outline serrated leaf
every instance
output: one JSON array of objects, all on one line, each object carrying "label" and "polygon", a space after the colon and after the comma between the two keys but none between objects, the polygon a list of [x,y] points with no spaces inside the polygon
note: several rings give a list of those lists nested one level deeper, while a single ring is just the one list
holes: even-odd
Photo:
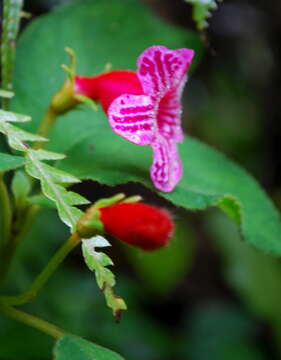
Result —
[{"label": "serrated leaf", "polygon": [[[217,9],[217,5],[216,0],[185,0],[186,2],[191,4],[193,8],[192,15],[193,13],[193,19],[196,23],[199,30],[204,30],[208,25],[207,20],[211,15],[210,11],[213,10]],[[219,0],[217,1],[221,1],[223,0]]]},{"label": "serrated leaf", "polygon": [[26,115],[19,114],[8,111],[7,111],[0,109],[0,122],[6,121],[9,122],[26,122],[31,120],[31,117]]},{"label": "serrated leaf", "polygon": [[[42,173],[48,173],[48,178],[52,180],[52,182],[70,184],[79,183],[80,181],[78,178],[64,171],[54,168],[54,167],[47,164],[43,163],[36,159],[33,155],[34,154],[32,151],[32,156],[30,151],[27,151],[27,156],[30,161],[28,161],[26,165],[29,171],[30,175],[36,178],[40,179]],[[35,164],[36,161],[36,166]]]},{"label": "serrated leaf", "polygon": [[13,92],[2,89],[0,89],[0,97],[6,98],[10,98],[9,99],[13,97],[14,95],[14,93]]},{"label": "serrated leaf", "polygon": [[26,151],[28,147],[25,143],[25,141],[44,141],[48,140],[38,135],[27,132],[12,125],[7,122],[0,122],[0,132],[4,134],[8,137],[8,142],[11,148],[21,151]]},{"label": "serrated leaf", "polygon": [[[63,186],[65,184],[71,184],[79,182],[80,180],[70,174],[55,168],[42,162],[42,160],[59,160],[64,158],[64,155],[40,149],[35,150],[25,143],[25,141],[45,141],[46,139],[36,134],[33,134],[9,124],[5,119],[16,121],[21,121],[22,119],[12,113],[4,112],[3,120],[0,124],[0,131],[7,136],[10,147],[16,150],[23,151],[26,157],[25,168],[27,173],[40,181],[43,194],[49,199],[55,202],[61,220],[70,227],[73,232],[78,220],[83,214],[82,211],[72,205],[88,204],[88,201],[77,193],[67,191]],[[18,202],[17,195],[15,191],[17,187],[14,186],[14,193]],[[12,118],[8,118],[11,113]]]},{"label": "serrated leaf", "polygon": [[106,239],[101,236],[97,236],[86,240],[82,240],[82,251],[85,262],[88,267],[91,271],[95,271],[96,279],[97,283],[99,287],[103,292],[106,300],[107,306],[111,308],[115,317],[118,321],[121,311],[127,309],[126,305],[123,299],[115,295],[112,288],[114,287],[115,283],[115,278],[113,273],[105,266],[113,265],[112,260],[104,253],[96,251],[96,247],[103,247],[110,246],[110,243]]},{"label": "serrated leaf", "polygon": [[93,343],[87,341],[83,339],[73,335],[64,335],[56,344],[54,350],[55,360],[117,360],[124,360],[120,355],[110,350]]},{"label": "serrated leaf", "polygon": [[0,172],[3,172],[18,168],[19,167],[24,165],[26,160],[25,159],[24,157],[12,155],[4,153],[0,153]]},{"label": "serrated leaf", "polygon": [[65,158],[65,156],[66,155],[53,152],[48,151],[41,149],[36,150],[30,149],[29,152],[32,152],[33,156],[38,160],[60,160]]},{"label": "serrated leaf", "polygon": [[68,195],[68,191],[59,183],[73,183],[78,181],[73,176],[62,171],[60,171],[49,165],[43,163],[35,157],[36,151],[32,150],[27,152],[27,157],[26,170],[29,175],[40,180],[43,194],[48,198],[55,202],[61,219],[73,230],[79,218],[82,216],[83,212],[71,205],[77,205],[87,201],[78,195],[73,197],[73,194]]}]

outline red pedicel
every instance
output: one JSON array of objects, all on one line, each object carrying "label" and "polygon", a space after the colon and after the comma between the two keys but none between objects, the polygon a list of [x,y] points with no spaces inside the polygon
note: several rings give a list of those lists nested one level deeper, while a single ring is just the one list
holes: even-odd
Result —
[{"label": "red pedicel", "polygon": [[142,203],[119,203],[111,206],[105,207],[98,209],[101,213],[100,219],[102,222],[107,233],[130,245],[140,248],[147,251],[152,250],[166,246],[169,242],[173,233],[174,225],[170,215],[168,211],[149,205]]}]

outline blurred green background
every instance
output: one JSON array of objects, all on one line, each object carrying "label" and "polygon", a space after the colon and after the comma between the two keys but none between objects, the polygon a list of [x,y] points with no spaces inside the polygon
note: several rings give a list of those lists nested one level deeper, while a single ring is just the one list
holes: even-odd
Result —
[{"label": "blurred green background", "polygon": [[[199,214],[176,209],[141,186],[130,184],[112,189],[92,182],[85,182],[74,189],[92,200],[122,191],[128,194],[141,194],[147,202],[170,208],[176,219],[177,231],[170,247],[150,254],[145,254],[112,240],[114,246],[108,251],[116,264],[117,292],[125,298],[128,306],[120,324],[115,323],[93,278],[82,262],[80,250],[76,249],[50,281],[37,299],[24,307],[68,330],[120,353],[128,360],[173,360],[177,359],[200,360],[240,360],[281,359],[281,266],[280,261],[257,251],[242,242],[236,226],[222,213],[213,209]],[[251,172],[265,188],[277,206],[281,209],[281,183],[280,80],[281,5],[279,1],[250,1],[226,0],[212,16],[208,30],[201,35],[205,50],[201,63],[192,75],[185,93],[183,121],[186,131],[223,152]],[[7,282],[7,292],[24,291],[57,248],[57,244],[67,237],[67,231],[52,210],[46,209],[38,215],[34,227],[21,246]],[[40,360],[51,358],[52,339],[32,329],[0,317],[0,360]],[[196,28],[191,16],[191,7],[182,0],[143,0],[157,16],[188,30]],[[33,15],[31,19],[25,20],[23,26],[37,16],[51,11],[52,7],[64,2],[56,0],[25,0],[25,10]]]}]

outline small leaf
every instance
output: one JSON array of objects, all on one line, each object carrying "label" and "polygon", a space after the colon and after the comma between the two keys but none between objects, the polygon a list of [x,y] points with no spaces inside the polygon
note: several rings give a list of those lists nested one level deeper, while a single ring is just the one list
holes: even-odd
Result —
[{"label": "small leaf", "polygon": [[18,168],[19,167],[24,165],[26,161],[24,157],[12,155],[4,153],[0,153],[0,172],[3,172]]},{"label": "small leaf", "polygon": [[110,350],[93,343],[87,341],[83,339],[73,335],[64,335],[56,344],[54,350],[55,360],[117,360],[124,360],[120,355]]},{"label": "small leaf", "polygon": [[9,122],[26,122],[31,120],[31,117],[26,115],[18,114],[13,112],[5,111],[1,109],[0,110],[0,122],[6,121]]},{"label": "small leaf", "polygon": [[28,198],[28,202],[32,204],[41,205],[39,206],[47,207],[51,208],[56,209],[56,204],[54,202],[43,195],[35,195],[33,196]]},{"label": "small leaf", "polygon": [[32,152],[33,156],[38,160],[57,160],[64,159],[66,155],[53,152],[48,151],[41,149],[36,150],[30,149],[29,152]]},{"label": "small leaf", "polygon": [[38,135],[32,134],[7,123],[9,122],[0,122],[0,131],[8,137],[8,142],[11,148],[21,151],[26,151],[28,147],[28,145],[24,142],[27,141],[35,141],[39,140],[44,141],[48,140]]},{"label": "small leaf", "polygon": [[66,173],[58,170],[49,165],[43,163],[35,157],[36,151],[32,150],[27,152],[27,156],[28,160],[26,164],[26,170],[29,175],[40,180],[43,194],[47,197],[55,202],[61,219],[65,223],[74,231],[78,219],[83,215],[82,211],[72,206],[73,205],[77,205],[86,202],[80,195],[74,196],[68,193],[68,191],[59,183],[73,183],[77,182],[77,179]]},{"label": "small leaf", "polygon": [[[191,4],[193,7],[193,20],[196,22],[198,30],[204,30],[208,25],[207,20],[211,15],[210,10],[214,10],[217,9],[217,5],[216,0],[185,0],[186,2]],[[221,1],[223,0],[219,0],[217,1]]]},{"label": "small leaf", "polygon": [[99,287],[103,292],[106,300],[107,305],[111,308],[116,319],[119,320],[120,318],[121,311],[128,309],[123,299],[115,295],[112,289],[115,284],[115,279],[114,274],[105,266],[113,265],[112,260],[105,254],[101,252],[98,252],[94,249],[97,247],[103,247],[110,246],[110,243],[103,237],[98,235],[92,238],[86,240],[82,240],[82,251],[85,262],[88,267],[91,271],[95,271],[96,279],[97,283]]},{"label": "small leaf", "polygon": [[75,96],[75,98],[88,106],[89,106],[89,108],[95,111],[98,111],[98,106],[96,102],[95,102],[90,98],[86,96],[79,94]]},{"label": "small leaf", "polygon": [[10,98],[9,99],[13,97],[14,95],[14,93],[13,92],[1,89],[0,90],[0,97],[6,98]]},{"label": "small leaf", "polygon": [[29,179],[23,171],[19,170],[14,174],[14,175],[11,186],[15,201],[16,207],[21,207],[24,203],[31,189],[31,184]]}]

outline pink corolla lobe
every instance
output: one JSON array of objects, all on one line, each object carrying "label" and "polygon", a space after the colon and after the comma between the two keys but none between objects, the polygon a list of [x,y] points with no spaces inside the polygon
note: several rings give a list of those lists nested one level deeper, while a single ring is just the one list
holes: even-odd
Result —
[{"label": "pink corolla lobe", "polygon": [[93,77],[75,76],[75,91],[99,101],[107,114],[111,128],[117,134],[137,145],[151,145],[153,152],[153,161],[150,171],[152,180],[156,188],[165,192],[171,192],[182,177],[182,166],[177,149],[177,144],[183,140],[183,134],[181,126],[181,96],[187,77],[187,73],[195,51],[188,49],[171,50],[163,46],[152,46],[145,50],[137,59],[137,72],[122,70],[109,72]]}]

